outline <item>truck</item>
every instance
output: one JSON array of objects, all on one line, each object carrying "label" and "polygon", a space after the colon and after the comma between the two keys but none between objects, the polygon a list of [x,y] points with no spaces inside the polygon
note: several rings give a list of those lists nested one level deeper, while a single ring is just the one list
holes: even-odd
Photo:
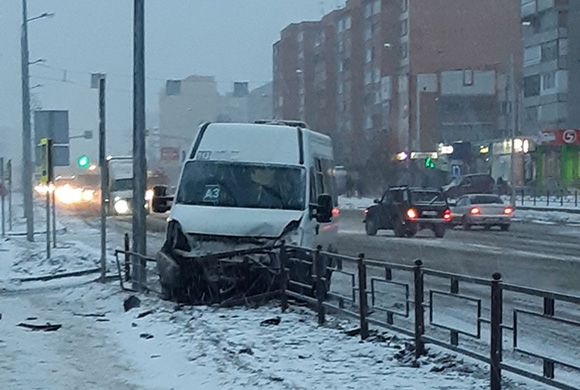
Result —
[{"label": "truck", "polygon": [[[165,243],[157,255],[157,265],[164,297],[200,304],[209,304],[228,297],[247,296],[252,286],[260,285],[267,289],[276,285],[276,260],[268,256],[232,256],[227,266],[217,270],[216,261],[207,260],[208,255],[257,248],[272,247],[283,242],[287,245],[314,248],[319,245],[326,250],[335,250],[339,219],[339,213],[334,178],[334,162],[332,140],[327,136],[302,127],[300,123],[268,122],[259,124],[209,123],[203,124],[183,164],[176,194],[169,195],[165,186],[155,186],[152,207],[154,212],[169,212]],[[306,268],[301,271],[308,274],[312,270]]]}]

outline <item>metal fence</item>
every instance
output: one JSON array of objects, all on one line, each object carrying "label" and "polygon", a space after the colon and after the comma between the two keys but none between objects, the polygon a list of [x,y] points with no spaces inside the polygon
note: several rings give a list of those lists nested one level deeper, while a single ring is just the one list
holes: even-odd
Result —
[{"label": "metal fence", "polygon": [[[541,347],[525,344],[535,334],[549,333],[559,326],[566,327],[568,348],[580,352],[580,321],[556,315],[556,305],[573,305],[577,313],[580,308],[580,297],[503,283],[498,272],[488,279],[432,270],[424,267],[421,260],[416,260],[413,267],[368,259],[362,254],[352,257],[294,247],[282,247],[279,252],[286,276],[298,264],[310,264],[313,271],[311,284],[295,281],[290,277],[282,279],[282,309],[286,310],[288,296],[310,303],[316,310],[319,324],[325,324],[327,310],[358,318],[360,338],[364,340],[369,336],[369,325],[384,327],[409,336],[414,340],[415,357],[419,359],[425,352],[425,345],[431,343],[488,364],[490,368],[490,389],[497,390],[502,387],[502,371],[510,372],[557,388],[570,390],[579,388],[570,376],[578,380],[580,367],[575,357],[561,357],[545,345]],[[541,361],[543,368],[542,372],[534,372],[533,367],[518,365],[518,361],[529,357]],[[522,296],[543,300],[543,311],[529,309]],[[566,372],[561,378],[556,376],[556,366]],[[563,344],[552,337],[547,338],[558,347]],[[504,340],[512,338],[511,348],[507,348]],[[521,327],[526,325],[526,335],[522,338]],[[468,327],[462,326],[461,321],[470,323]],[[341,286],[332,287],[338,280]],[[537,327],[538,319],[544,326]],[[297,286],[304,291],[296,291]],[[504,358],[509,353],[511,359]]]},{"label": "metal fence", "polygon": [[[282,244],[278,246],[215,254],[207,257],[218,263],[232,257],[259,254],[277,256],[279,267],[275,269],[280,282],[276,289],[262,294],[235,300],[219,301],[224,306],[242,304],[255,299],[279,298],[282,311],[288,310],[289,298],[305,302],[315,310],[320,326],[326,322],[327,312],[340,313],[356,319],[359,323],[358,332],[363,340],[369,337],[369,325],[390,329],[413,339],[415,357],[419,358],[426,353],[426,344],[433,344],[480,361],[490,366],[490,389],[499,390],[502,385],[502,371],[507,371],[560,389],[579,390],[580,367],[576,355],[580,355],[580,297],[504,283],[497,272],[489,279],[433,270],[424,267],[420,259],[412,266],[367,259],[364,254],[354,257]],[[127,236],[124,250],[115,251],[121,287],[131,279],[131,256],[138,256],[143,266],[156,260],[129,252]],[[545,334],[547,344],[529,344],[529,339]],[[149,291],[160,292],[154,283],[146,283],[139,288]],[[558,348],[569,348],[573,353],[569,356],[558,354]],[[534,306],[529,300],[541,300],[541,306]],[[535,364],[518,364],[531,358]],[[559,327],[563,328],[561,335],[555,330]]]},{"label": "metal fence", "polygon": [[545,190],[542,191],[528,188],[521,188],[516,190],[516,205],[526,206],[549,207],[558,207],[577,208],[579,204],[578,194],[578,190],[565,190],[561,189]]}]

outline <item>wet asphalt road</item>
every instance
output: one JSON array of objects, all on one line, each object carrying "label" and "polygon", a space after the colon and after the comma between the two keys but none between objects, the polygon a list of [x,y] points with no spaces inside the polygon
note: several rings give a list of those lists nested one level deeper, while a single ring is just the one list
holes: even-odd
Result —
[{"label": "wet asphalt road", "polygon": [[412,265],[415,259],[421,259],[427,268],[489,278],[495,272],[500,272],[505,282],[580,295],[580,227],[575,226],[521,222],[514,221],[509,232],[503,232],[496,228],[489,231],[475,228],[470,231],[464,231],[459,227],[448,231],[443,239],[436,239],[430,230],[421,231],[415,238],[396,238],[391,231],[379,231],[378,236],[370,237],[365,234],[361,211],[351,211],[342,214],[341,231],[338,243],[339,252],[351,255],[363,253],[369,258],[379,259],[395,263]]}]

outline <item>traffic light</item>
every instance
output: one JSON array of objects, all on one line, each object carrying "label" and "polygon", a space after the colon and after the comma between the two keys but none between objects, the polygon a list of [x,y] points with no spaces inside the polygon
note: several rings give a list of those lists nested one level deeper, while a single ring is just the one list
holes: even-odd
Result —
[{"label": "traffic light", "polygon": [[89,157],[85,155],[81,155],[77,160],[77,164],[80,168],[85,169],[89,167],[90,163]]},{"label": "traffic light", "polygon": [[435,163],[431,157],[427,157],[425,160],[425,167],[429,169],[435,169],[436,167]]}]

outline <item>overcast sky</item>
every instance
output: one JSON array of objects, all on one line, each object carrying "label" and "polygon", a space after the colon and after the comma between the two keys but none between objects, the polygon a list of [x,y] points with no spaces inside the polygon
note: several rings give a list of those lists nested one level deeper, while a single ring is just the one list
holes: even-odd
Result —
[{"label": "overcast sky", "polygon": [[[229,90],[234,80],[247,80],[255,87],[272,79],[272,45],[279,37],[279,31],[291,22],[317,19],[344,1],[333,0],[146,0],[146,44],[147,112],[157,112],[158,93],[166,78],[182,78],[191,74],[216,75],[221,92]],[[132,128],[132,0],[28,0],[29,18],[47,11],[56,13],[53,18],[33,21],[29,24],[30,60],[46,59],[46,65],[31,65],[31,86],[43,85],[32,90],[35,99],[46,109],[70,109],[71,132],[97,128],[96,91],[89,89],[89,73],[103,72],[108,74],[108,127],[111,131]],[[2,129],[21,129],[20,44],[21,0],[0,0],[0,135],[5,139]]]}]

